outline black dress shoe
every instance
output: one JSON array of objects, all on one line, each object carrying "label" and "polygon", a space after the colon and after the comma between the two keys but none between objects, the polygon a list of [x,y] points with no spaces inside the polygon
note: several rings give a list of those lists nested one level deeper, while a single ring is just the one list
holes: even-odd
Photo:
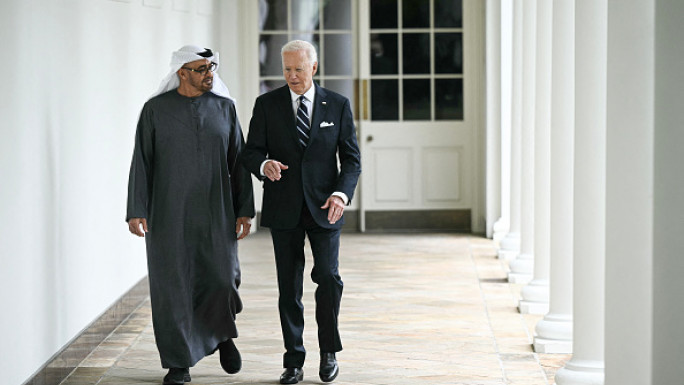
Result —
[{"label": "black dress shoe", "polygon": [[220,362],[223,369],[229,374],[233,374],[238,373],[241,369],[242,363],[241,356],[232,339],[228,339],[228,340],[219,344],[218,347],[220,354]]},{"label": "black dress shoe", "polygon": [[320,379],[324,382],[332,382],[337,376],[339,372],[339,368],[336,360],[335,353],[321,353],[321,358],[319,371],[319,375]]},{"label": "black dress shoe", "polygon": [[167,374],[163,379],[163,385],[181,385],[187,382],[191,382],[191,377],[189,373],[189,368],[170,368]]},{"label": "black dress shoe", "polygon": [[283,373],[280,378],[280,384],[297,384],[298,382],[303,380],[303,368],[287,368]]}]

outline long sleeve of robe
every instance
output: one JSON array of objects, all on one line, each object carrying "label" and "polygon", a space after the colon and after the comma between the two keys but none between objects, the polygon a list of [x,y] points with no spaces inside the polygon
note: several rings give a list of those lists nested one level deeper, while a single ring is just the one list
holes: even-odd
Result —
[{"label": "long sleeve of robe", "polygon": [[243,309],[238,290],[241,278],[237,252],[236,217],[253,217],[255,213],[251,177],[238,161],[244,142],[233,101],[208,92],[196,98],[185,97],[172,90],[149,100],[142,109],[137,129],[129,179],[127,221],[131,218],[146,218],[149,231],[145,234],[154,332],[163,368],[192,367],[201,359],[215,351],[219,343],[238,336],[234,318]]}]

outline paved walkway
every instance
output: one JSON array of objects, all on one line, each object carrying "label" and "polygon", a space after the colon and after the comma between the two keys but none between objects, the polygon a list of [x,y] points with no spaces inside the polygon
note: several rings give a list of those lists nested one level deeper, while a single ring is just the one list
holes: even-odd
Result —
[{"label": "paved walkway", "polygon": [[[504,384],[539,385],[552,384],[555,371],[569,359],[568,355],[535,354],[531,348],[534,326],[541,316],[520,315],[516,308],[521,286],[506,283],[507,264],[497,259],[492,241],[475,236],[452,234],[345,234],[342,238],[340,270],[345,286],[340,317],[341,333],[345,350],[339,353],[340,373],[335,385],[404,385],[437,384],[500,385]],[[217,354],[207,357],[191,370],[192,384],[277,384],[282,370],[282,344],[277,311],[277,289],[270,237],[266,232],[260,232],[239,243],[243,275],[241,294],[246,309],[237,317],[240,338],[235,341],[243,356],[243,370],[231,377],[221,370]],[[148,300],[69,376],[62,384],[160,384],[165,371],[161,368],[153,337],[150,305]],[[303,384],[318,384],[318,359],[313,294],[315,286],[309,278],[305,282],[305,345],[309,351]],[[307,249],[308,272],[311,267],[311,258]]]}]

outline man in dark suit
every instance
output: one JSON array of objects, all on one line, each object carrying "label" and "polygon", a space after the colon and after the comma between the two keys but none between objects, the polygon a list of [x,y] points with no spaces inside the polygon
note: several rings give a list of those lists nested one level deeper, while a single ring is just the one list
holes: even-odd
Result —
[{"label": "man in dark suit", "polygon": [[311,277],[318,286],[315,295],[319,346],[321,359],[319,374],[322,381],[329,382],[336,378],[339,371],[335,353],[342,350],[338,326],[338,317],[343,284],[338,271],[339,242],[344,210],[352,198],[360,173],[360,155],[349,100],[338,94],[314,84],[312,79],[318,66],[315,48],[308,42],[295,40],[286,44],[282,49],[283,72],[288,85],[260,96],[255,103],[246,146],[242,156],[243,163],[248,170],[264,181],[264,191],[261,224],[271,230],[278,276],[280,317],[285,349],[283,364],[285,370],[280,379],[281,384],[295,384],[303,379],[303,366],[306,352],[303,343],[304,320],[302,303],[305,235],[309,238],[314,261]]}]

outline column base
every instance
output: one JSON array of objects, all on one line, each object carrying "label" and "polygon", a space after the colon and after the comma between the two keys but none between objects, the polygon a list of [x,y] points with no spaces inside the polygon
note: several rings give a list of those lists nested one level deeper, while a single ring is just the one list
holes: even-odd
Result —
[{"label": "column base", "polygon": [[534,314],[543,315],[549,312],[549,281],[546,279],[534,279],[526,286],[521,289],[521,299],[518,308],[520,313],[525,314]]},{"label": "column base", "polygon": [[500,248],[498,254],[499,259],[510,260],[514,259],[520,254],[520,250],[521,238],[520,233],[510,232],[500,241]]},{"label": "column base", "polygon": [[567,314],[556,314],[550,313],[537,323],[535,330],[536,334],[533,345],[535,352],[540,353],[545,353],[568,354],[572,353],[573,345],[573,320],[571,315]]},{"label": "column base", "polygon": [[532,255],[528,254],[521,254],[518,258],[510,263],[510,267],[511,271],[508,275],[508,281],[511,283],[529,283],[533,278],[534,263],[534,259]]},{"label": "column base", "polygon": [[530,282],[533,278],[533,274],[508,273],[508,281],[509,283],[518,284],[526,284]]},{"label": "column base", "polygon": [[553,340],[536,337],[535,336],[533,344],[533,349],[535,353],[552,354],[571,354],[573,349],[572,341]]},{"label": "column base", "polygon": [[493,226],[493,233],[492,240],[500,244],[502,240],[506,237],[509,231],[509,226],[508,222],[503,219],[505,218],[501,218],[495,222]]},{"label": "column base", "polygon": [[562,368],[557,371],[555,377],[555,385],[604,385],[604,363],[601,361],[571,360]]},{"label": "column base", "polygon": [[543,303],[520,300],[519,304],[518,309],[521,314],[543,315],[547,313],[549,309],[549,303]]},{"label": "column base", "polygon": [[506,250],[500,249],[497,255],[499,260],[500,259],[506,261],[512,261],[516,259],[520,254],[521,253],[517,250]]}]

